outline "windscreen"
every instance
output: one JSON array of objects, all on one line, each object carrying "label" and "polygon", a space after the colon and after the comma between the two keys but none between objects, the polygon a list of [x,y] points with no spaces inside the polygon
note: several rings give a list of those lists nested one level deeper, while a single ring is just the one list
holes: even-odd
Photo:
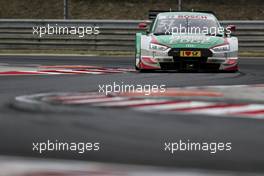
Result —
[{"label": "windscreen", "polygon": [[219,24],[216,19],[211,18],[207,19],[195,18],[187,18],[167,17],[163,17],[157,19],[153,32],[154,34],[161,35],[171,35],[175,33],[191,33],[195,34],[195,33],[199,34],[206,33],[204,34],[211,33],[218,33]]}]

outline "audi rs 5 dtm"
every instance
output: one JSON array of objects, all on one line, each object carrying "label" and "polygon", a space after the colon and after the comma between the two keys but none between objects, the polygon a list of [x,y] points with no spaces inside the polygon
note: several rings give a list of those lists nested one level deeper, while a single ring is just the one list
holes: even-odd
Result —
[{"label": "audi rs 5 dtm", "polygon": [[158,13],[149,28],[147,23],[140,23],[138,28],[147,29],[147,32],[140,32],[136,34],[136,39],[135,68],[140,71],[155,70],[210,70],[214,71],[219,70],[233,72],[238,71],[238,39],[230,34],[235,30],[235,26],[230,25],[225,28],[221,26],[219,22],[213,13],[205,12],[162,12],[164,13]]}]

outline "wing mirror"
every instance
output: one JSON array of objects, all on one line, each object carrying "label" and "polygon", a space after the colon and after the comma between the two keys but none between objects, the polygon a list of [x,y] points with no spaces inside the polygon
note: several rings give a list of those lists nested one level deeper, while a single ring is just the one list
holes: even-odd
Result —
[{"label": "wing mirror", "polygon": [[232,33],[236,31],[236,26],[234,25],[228,25],[225,30],[225,35],[229,37],[230,37]]},{"label": "wing mirror", "polygon": [[143,22],[142,22],[138,24],[138,28],[141,29],[147,29],[148,25],[147,23]]},{"label": "wing mirror", "polygon": [[235,32],[236,30],[236,26],[234,25],[228,25],[227,28],[228,29],[232,32]]}]

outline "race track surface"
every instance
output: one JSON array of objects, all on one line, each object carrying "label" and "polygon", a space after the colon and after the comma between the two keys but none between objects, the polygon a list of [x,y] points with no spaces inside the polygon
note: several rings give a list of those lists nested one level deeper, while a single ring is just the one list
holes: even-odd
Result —
[{"label": "race track surface", "polygon": [[[221,117],[201,114],[191,114],[149,113],[122,108],[100,108],[88,106],[81,107],[77,106],[77,110],[73,110],[53,111],[42,109],[19,108],[15,106],[15,97],[42,93],[59,92],[98,92],[98,85],[109,84],[116,82],[127,84],[154,84],[159,85],[163,84],[167,87],[209,86],[224,85],[247,85],[264,84],[264,60],[260,58],[242,58],[240,62],[240,72],[236,73],[178,73],[174,72],[156,73],[140,73],[127,71],[118,73],[96,74],[73,74],[51,75],[0,75],[0,138],[1,142],[0,149],[0,155],[29,156],[47,158],[62,158],[106,162],[139,164],[180,167],[246,171],[255,171],[264,172],[264,119],[231,117],[225,116]],[[37,66],[42,65],[48,66],[61,65],[84,65],[117,68],[133,69],[134,58],[124,57],[110,57],[38,56],[0,56],[0,65],[16,68]],[[78,154],[72,152],[48,152],[41,154],[32,151],[32,142],[40,141],[55,140],[78,142],[78,141],[99,141],[101,145],[101,151]],[[213,154],[206,152],[177,152],[173,154],[164,151],[164,142],[180,140],[219,142],[232,142],[232,151]],[[78,107],[86,109],[78,111]]]}]

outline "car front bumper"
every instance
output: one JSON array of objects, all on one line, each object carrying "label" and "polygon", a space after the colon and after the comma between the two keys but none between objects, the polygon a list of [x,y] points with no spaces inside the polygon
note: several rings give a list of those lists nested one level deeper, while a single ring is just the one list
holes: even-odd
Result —
[{"label": "car front bumper", "polygon": [[[203,49],[202,52],[203,53],[201,57],[181,57],[177,54],[178,52],[173,53],[168,50],[163,52],[149,51],[142,51],[143,55],[139,58],[137,58],[137,67],[141,69],[148,70],[213,70],[234,71],[238,71],[238,61],[237,52],[215,53],[212,52],[208,49]],[[181,49],[175,50],[177,51]]]}]

